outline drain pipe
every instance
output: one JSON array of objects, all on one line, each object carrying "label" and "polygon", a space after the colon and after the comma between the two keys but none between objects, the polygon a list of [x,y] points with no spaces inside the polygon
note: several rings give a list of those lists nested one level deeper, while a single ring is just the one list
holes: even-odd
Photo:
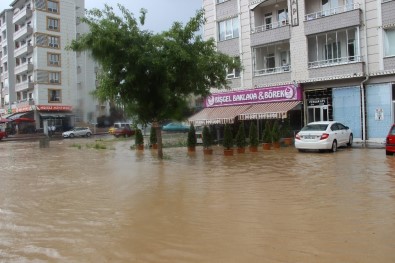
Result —
[{"label": "drain pipe", "polygon": [[365,89],[364,85],[369,79],[369,62],[368,53],[367,28],[367,24],[366,26],[367,20],[366,9],[366,5],[365,1],[361,1],[363,2],[364,23],[364,36],[365,56],[365,78],[360,84],[361,97],[362,117],[362,139],[363,147],[366,147],[366,133],[367,135],[366,128],[366,119],[365,98]]}]

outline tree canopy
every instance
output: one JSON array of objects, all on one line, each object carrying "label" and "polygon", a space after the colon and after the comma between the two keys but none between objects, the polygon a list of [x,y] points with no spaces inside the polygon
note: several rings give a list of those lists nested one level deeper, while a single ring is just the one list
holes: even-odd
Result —
[{"label": "tree canopy", "polygon": [[102,70],[99,79],[99,85],[95,95],[101,100],[116,100],[121,103],[130,114],[136,116],[141,123],[158,122],[169,119],[181,119],[188,105],[187,100],[191,94],[205,97],[210,94],[210,88],[222,88],[226,86],[226,69],[240,67],[239,63],[231,57],[216,51],[214,40],[204,41],[198,33],[205,21],[203,10],[198,10],[195,17],[185,24],[175,22],[168,31],[157,33],[140,29],[145,21],[147,10],[141,9],[139,20],[122,5],[117,5],[123,16],[117,16],[112,7],[106,5],[103,10],[95,9],[90,10],[82,20],[89,25],[89,32],[72,42],[69,47],[75,51],[90,51],[93,57],[100,65]]}]

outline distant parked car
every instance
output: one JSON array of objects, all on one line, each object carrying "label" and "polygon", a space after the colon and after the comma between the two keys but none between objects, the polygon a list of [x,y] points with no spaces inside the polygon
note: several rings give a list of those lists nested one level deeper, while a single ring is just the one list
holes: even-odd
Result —
[{"label": "distant parked car", "polygon": [[389,132],[386,138],[386,146],[385,144],[386,155],[391,155],[395,154],[395,124],[393,124],[389,131]]},{"label": "distant parked car", "polygon": [[113,126],[109,128],[108,133],[110,134],[114,134],[115,130],[122,128],[128,127],[127,128],[131,129],[132,125],[132,123],[128,122],[115,122]]},{"label": "distant parked car", "polygon": [[4,130],[2,130],[1,126],[0,129],[0,140],[7,137],[6,131]]},{"label": "distant parked car", "polygon": [[76,127],[68,131],[62,133],[62,136],[65,138],[84,137],[89,137],[93,134],[92,133],[90,129],[91,128],[85,127]]},{"label": "distant parked car", "polygon": [[171,122],[173,123],[167,123],[169,124],[165,125],[162,127],[162,131],[173,132],[188,132],[190,127],[181,123],[175,122]]},{"label": "distant parked car", "polygon": [[125,137],[129,137],[135,134],[135,130],[133,130],[129,127],[122,127],[124,128],[119,128],[115,129],[112,133],[115,137],[119,137],[121,136]]},{"label": "distant parked car", "polygon": [[353,140],[353,134],[350,128],[346,126],[341,123],[334,121],[322,121],[320,122],[313,122],[308,124],[302,128],[300,132],[296,134],[295,139],[295,146],[299,151],[308,150],[331,150],[332,152],[336,152],[339,146],[352,146]]}]

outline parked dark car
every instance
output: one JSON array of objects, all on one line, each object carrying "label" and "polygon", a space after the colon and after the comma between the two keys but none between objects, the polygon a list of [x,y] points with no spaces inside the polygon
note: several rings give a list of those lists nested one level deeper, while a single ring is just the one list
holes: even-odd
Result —
[{"label": "parked dark car", "polygon": [[395,124],[393,124],[389,131],[389,132],[386,138],[386,144],[385,148],[386,152],[386,155],[391,155],[395,154]]},{"label": "parked dark car", "polygon": [[1,129],[1,126],[0,128],[0,141],[2,138],[6,138],[7,136],[6,132]]},{"label": "parked dark car", "polygon": [[135,130],[130,129],[132,128],[126,127],[122,127],[124,128],[118,128],[114,130],[113,130],[112,134],[116,137],[121,137],[119,136],[128,137],[133,136],[135,134]]}]

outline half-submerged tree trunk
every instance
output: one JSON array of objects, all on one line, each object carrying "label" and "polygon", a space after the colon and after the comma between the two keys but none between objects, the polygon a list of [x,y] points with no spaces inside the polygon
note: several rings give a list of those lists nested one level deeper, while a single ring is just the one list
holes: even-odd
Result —
[{"label": "half-submerged tree trunk", "polygon": [[161,129],[160,125],[158,121],[153,121],[152,125],[154,128],[156,133],[158,148],[158,157],[159,159],[163,159],[163,151],[162,136]]}]

